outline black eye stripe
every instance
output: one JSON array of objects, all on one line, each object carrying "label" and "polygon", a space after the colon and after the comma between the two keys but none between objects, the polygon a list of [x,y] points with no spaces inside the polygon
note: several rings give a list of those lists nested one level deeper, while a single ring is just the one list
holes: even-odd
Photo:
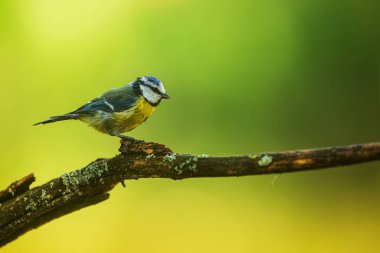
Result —
[{"label": "black eye stripe", "polygon": [[150,88],[150,89],[156,93],[160,94],[161,96],[162,94],[157,87],[153,87],[149,85],[143,84],[141,85],[143,85]]}]

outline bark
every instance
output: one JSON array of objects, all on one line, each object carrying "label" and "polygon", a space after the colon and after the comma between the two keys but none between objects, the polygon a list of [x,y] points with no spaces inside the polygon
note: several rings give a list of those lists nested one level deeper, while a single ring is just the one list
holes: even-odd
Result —
[{"label": "bark", "polygon": [[203,177],[233,177],[264,174],[282,173],[303,171],[341,166],[380,160],[380,142],[345,146],[293,151],[264,153],[241,156],[216,157],[206,155],[178,154],[161,144],[148,142],[131,142],[121,141],[120,154],[110,159],[98,159],[81,169],[67,173],[31,190],[29,186],[34,180],[33,173],[13,183],[5,190],[0,192],[0,247],[14,240],[31,229],[36,228],[54,219],[82,208],[99,203],[109,198],[109,191],[120,181],[124,186],[124,180],[144,178],[164,178],[179,179]]}]

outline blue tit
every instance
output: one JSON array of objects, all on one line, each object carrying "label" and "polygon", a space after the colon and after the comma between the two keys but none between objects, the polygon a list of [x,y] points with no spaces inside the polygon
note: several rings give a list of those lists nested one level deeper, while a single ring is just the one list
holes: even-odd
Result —
[{"label": "blue tit", "polygon": [[122,135],[122,133],[129,132],[141,124],[149,118],[163,99],[169,99],[169,95],[167,94],[161,81],[152,76],[139,77],[134,81],[123,87],[111,89],[72,112],[63,115],[53,116],[46,120],[33,125],[45,124],[60,121],[73,119],[82,121],[99,131],[110,135],[132,140],[132,138]]}]

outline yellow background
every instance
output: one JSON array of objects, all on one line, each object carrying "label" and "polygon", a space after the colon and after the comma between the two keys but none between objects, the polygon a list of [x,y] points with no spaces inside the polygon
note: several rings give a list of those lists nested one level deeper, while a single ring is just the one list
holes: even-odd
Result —
[{"label": "yellow background", "polygon": [[[69,112],[108,89],[123,85],[142,75],[154,75],[161,79],[172,99],[163,102],[150,120],[129,134],[134,137],[164,143],[178,152],[228,155],[358,143],[379,140],[380,78],[380,60],[379,1],[313,0],[308,1],[260,0],[213,1],[209,0],[103,1],[1,0],[0,5],[0,67],[1,103],[0,187],[4,188],[11,182],[31,172],[37,176],[36,186],[71,170],[79,169],[97,158],[114,156],[119,146],[118,139],[100,134],[79,122],[71,121],[36,127],[31,125],[52,115]],[[275,180],[274,175],[220,179],[193,179],[178,181],[163,179],[147,179],[127,182],[127,189],[117,186],[112,192],[110,200],[63,217],[26,234],[0,250],[5,253],[40,252],[304,252],[380,252],[380,181],[379,162],[345,168],[281,175]]]}]

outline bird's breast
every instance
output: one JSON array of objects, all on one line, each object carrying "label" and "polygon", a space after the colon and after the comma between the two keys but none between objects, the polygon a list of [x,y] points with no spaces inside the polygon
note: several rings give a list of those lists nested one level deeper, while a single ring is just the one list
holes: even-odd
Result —
[{"label": "bird's breast", "polygon": [[142,97],[141,97],[134,107],[133,107],[128,110],[123,112],[119,112],[115,113],[114,117],[115,123],[115,127],[120,129],[120,132],[127,132],[135,128],[141,124],[150,117],[155,110],[155,107],[151,105]]}]

